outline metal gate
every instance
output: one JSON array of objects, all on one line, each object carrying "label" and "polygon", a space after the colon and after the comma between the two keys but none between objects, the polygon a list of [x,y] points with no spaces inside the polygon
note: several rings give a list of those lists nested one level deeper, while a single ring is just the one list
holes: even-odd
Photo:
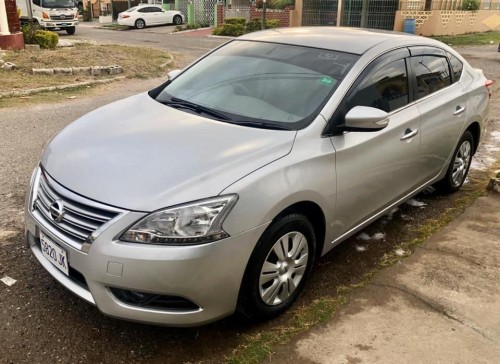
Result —
[{"label": "metal gate", "polygon": [[179,9],[183,14],[187,16],[187,12],[188,4],[192,3],[194,7],[194,22],[201,25],[214,25],[215,11],[216,4],[218,3],[218,0],[179,0]]},{"label": "metal gate", "polygon": [[[388,30],[393,30],[394,25],[395,13],[398,9],[399,0],[342,0],[342,7],[341,25],[351,27],[363,27]],[[337,25],[337,21],[338,0],[303,0],[303,7],[302,26],[312,25],[314,26],[319,25]]]}]

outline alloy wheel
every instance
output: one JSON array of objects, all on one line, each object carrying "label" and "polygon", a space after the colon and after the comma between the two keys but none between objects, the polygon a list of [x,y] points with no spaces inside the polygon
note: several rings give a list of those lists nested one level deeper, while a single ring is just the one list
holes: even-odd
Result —
[{"label": "alloy wheel", "polygon": [[306,237],[300,232],[294,231],[286,234],[277,240],[269,252],[265,260],[260,273],[259,286],[260,297],[265,304],[272,306],[279,305],[288,299],[297,288],[305,273],[309,260],[308,243]]},{"label": "alloy wheel", "polygon": [[471,160],[471,144],[466,139],[461,145],[457,151],[453,164],[452,178],[452,182],[456,187],[462,184],[464,180],[470,164]]}]

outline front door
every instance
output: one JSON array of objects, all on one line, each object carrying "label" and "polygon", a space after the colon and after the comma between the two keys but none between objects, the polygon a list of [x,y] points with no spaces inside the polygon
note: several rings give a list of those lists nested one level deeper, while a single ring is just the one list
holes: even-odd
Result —
[{"label": "front door", "polygon": [[[372,63],[359,78],[348,93],[343,103],[346,112],[355,106],[368,106],[378,108],[389,113],[390,121],[386,128],[377,132],[347,132],[330,138],[336,152],[337,198],[334,226],[336,233],[336,239],[347,234],[367,219],[415,189],[424,179],[419,170],[415,167],[419,159],[420,145],[420,114],[415,104],[410,102],[412,97],[409,85],[407,61],[409,53],[406,48],[388,53]],[[333,117],[344,118],[337,113]]]}]

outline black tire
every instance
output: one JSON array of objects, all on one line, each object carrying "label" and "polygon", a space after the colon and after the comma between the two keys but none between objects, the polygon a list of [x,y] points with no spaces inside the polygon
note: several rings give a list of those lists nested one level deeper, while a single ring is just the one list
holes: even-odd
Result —
[{"label": "black tire", "polygon": [[182,17],[178,15],[175,15],[173,19],[173,24],[176,25],[181,25],[182,23]]},{"label": "black tire", "polygon": [[[240,290],[237,310],[248,318],[269,318],[279,315],[289,308],[301,293],[312,270],[316,255],[316,246],[315,233],[312,225],[306,217],[300,214],[290,213],[279,218],[269,226],[259,240],[249,260]],[[302,248],[294,250],[293,258],[298,258],[295,262],[306,258],[305,267],[303,273],[297,273],[301,268],[294,267],[291,263],[285,265],[281,263],[273,248],[284,239],[289,245],[293,236],[299,239],[305,238],[307,242],[307,249]],[[265,274],[263,268],[265,262],[273,262],[277,260],[275,264],[281,267],[271,274],[274,278],[261,285],[260,281],[261,275]],[[275,298],[269,298],[273,301],[272,305],[264,300],[265,293],[272,290],[277,293]],[[294,288],[293,292],[289,292],[288,288]],[[290,282],[297,278],[297,283]],[[292,257],[288,255],[288,259],[292,259]],[[282,300],[280,296],[286,297]],[[287,281],[285,285],[283,279]],[[272,288],[277,284],[277,288]],[[297,246],[301,246],[300,242]]]},{"label": "black tire", "polygon": [[135,28],[140,29],[142,29],[146,27],[146,24],[144,20],[142,19],[137,19],[135,22]]},{"label": "black tire", "polygon": [[66,28],[66,31],[68,35],[74,35],[76,31],[76,28],[77,27],[74,26]]},{"label": "black tire", "polygon": [[[470,131],[466,131],[462,136],[454,152],[446,173],[445,177],[434,185],[438,191],[444,194],[448,194],[456,192],[463,184],[469,171],[475,146],[474,139]],[[465,157],[464,152],[467,148],[468,152],[468,158]]]}]

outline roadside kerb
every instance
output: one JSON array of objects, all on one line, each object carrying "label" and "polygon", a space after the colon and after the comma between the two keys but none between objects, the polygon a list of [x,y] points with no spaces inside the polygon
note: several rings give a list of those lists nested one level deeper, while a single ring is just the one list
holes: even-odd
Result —
[{"label": "roadside kerb", "polygon": [[13,91],[2,93],[0,93],[0,98],[8,97],[12,97],[25,96],[38,93],[50,91],[64,90],[68,89],[77,88],[85,86],[93,86],[91,85],[110,83],[114,81],[123,80],[127,78],[124,76],[117,76],[117,77],[98,80],[88,81],[70,84],[65,85],[51,86],[25,90]]}]

